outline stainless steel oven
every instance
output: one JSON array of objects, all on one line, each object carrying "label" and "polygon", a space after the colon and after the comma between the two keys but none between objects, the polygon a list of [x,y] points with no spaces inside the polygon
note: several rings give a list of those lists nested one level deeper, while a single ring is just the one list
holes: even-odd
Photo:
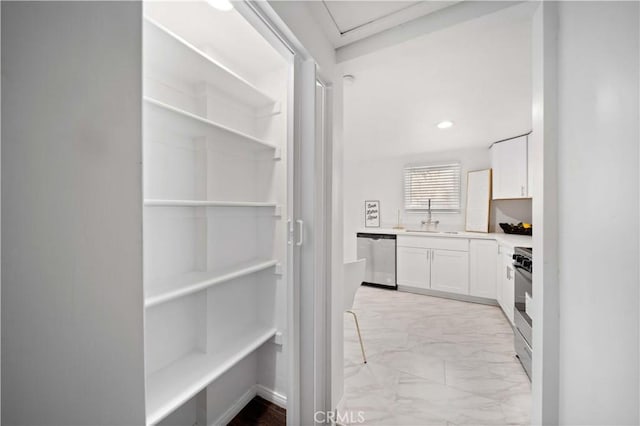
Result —
[{"label": "stainless steel oven", "polygon": [[514,321],[515,325],[514,336],[514,344],[516,353],[528,376],[531,377],[532,354],[532,305],[533,301],[532,282],[532,249],[528,248],[516,247],[514,251],[513,260],[515,275]]}]

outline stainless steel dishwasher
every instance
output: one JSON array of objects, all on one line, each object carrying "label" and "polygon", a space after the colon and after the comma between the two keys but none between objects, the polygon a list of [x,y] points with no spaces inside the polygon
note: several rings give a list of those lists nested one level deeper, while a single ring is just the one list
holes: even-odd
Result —
[{"label": "stainless steel dishwasher", "polygon": [[365,278],[363,284],[387,288],[397,289],[396,276],[396,235],[368,233],[357,233],[357,255],[359,259],[366,258],[366,264]]}]

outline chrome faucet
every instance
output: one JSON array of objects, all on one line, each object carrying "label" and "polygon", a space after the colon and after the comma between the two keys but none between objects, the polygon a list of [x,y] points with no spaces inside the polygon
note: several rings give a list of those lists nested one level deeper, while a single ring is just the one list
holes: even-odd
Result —
[{"label": "chrome faucet", "polygon": [[439,220],[433,221],[432,218],[431,203],[431,199],[428,199],[428,203],[427,220],[422,220],[421,223],[424,227],[425,225],[428,227],[431,225],[437,226],[439,224]]}]

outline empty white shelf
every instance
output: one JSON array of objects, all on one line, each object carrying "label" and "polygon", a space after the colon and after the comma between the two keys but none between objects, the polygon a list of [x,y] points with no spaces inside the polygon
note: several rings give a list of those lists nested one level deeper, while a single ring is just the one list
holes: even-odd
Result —
[{"label": "empty white shelf", "polygon": [[201,83],[208,83],[241,102],[254,108],[262,108],[272,105],[276,105],[277,101],[231,70],[210,57],[196,47],[158,23],[147,17],[144,24],[144,33],[145,47],[144,52],[145,68],[173,80],[180,80],[192,86],[196,86]]},{"label": "empty white shelf", "polygon": [[160,207],[164,206],[169,207],[269,207],[273,208],[277,207],[277,204],[272,202],[261,202],[239,201],[211,201],[189,200],[177,200],[155,199],[147,199],[143,202],[145,206],[156,206]]},{"label": "empty white shelf", "polygon": [[224,373],[275,335],[277,329],[270,327],[259,327],[255,329],[237,337],[226,346],[211,355],[198,352],[189,354],[166,367],[150,375],[146,380],[146,425],[152,425],[157,423]]},{"label": "empty white shelf", "polygon": [[154,289],[145,298],[145,308],[147,308],[198,292],[215,285],[219,284],[264,270],[274,266],[279,262],[276,260],[254,260],[211,271],[200,271],[187,273],[176,277],[166,278],[155,282],[149,283],[149,288]]},{"label": "empty white shelf", "polygon": [[149,120],[146,129],[152,129],[160,134],[174,134],[190,138],[203,137],[211,137],[211,142],[224,143],[231,145],[242,145],[248,149],[256,151],[276,151],[277,147],[270,143],[188,112],[174,107],[151,98],[145,97],[145,120]]}]

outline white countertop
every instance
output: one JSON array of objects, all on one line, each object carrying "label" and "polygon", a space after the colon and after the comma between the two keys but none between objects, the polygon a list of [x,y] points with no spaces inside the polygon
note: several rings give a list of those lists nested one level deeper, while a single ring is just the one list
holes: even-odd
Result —
[{"label": "white countertop", "polygon": [[363,228],[356,231],[359,233],[403,235],[412,236],[446,238],[484,239],[489,239],[496,240],[499,244],[513,248],[518,247],[532,248],[532,236],[499,233],[482,233],[459,231],[455,233],[439,232],[435,233],[429,232],[412,232],[405,230],[401,230],[389,228]]}]

